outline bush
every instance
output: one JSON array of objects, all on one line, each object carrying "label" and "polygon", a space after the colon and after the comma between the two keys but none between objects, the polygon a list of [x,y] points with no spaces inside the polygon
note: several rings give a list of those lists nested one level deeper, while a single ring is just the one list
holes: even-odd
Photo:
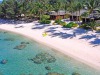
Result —
[{"label": "bush", "polygon": [[49,20],[50,18],[50,16],[48,15],[42,15],[41,18],[41,20]]},{"label": "bush", "polygon": [[41,18],[39,22],[43,24],[50,24],[52,22],[49,20],[50,16],[48,15],[45,15],[41,16]]},{"label": "bush", "polygon": [[100,27],[96,27],[96,31],[99,31],[100,33]]},{"label": "bush", "polygon": [[43,24],[50,24],[52,22],[49,20],[40,20],[40,23]]},{"label": "bush", "polygon": [[75,23],[74,25],[73,23],[73,27],[78,27],[78,24]]},{"label": "bush", "polygon": [[90,28],[88,25],[88,24],[85,23],[85,24],[80,25],[79,28],[87,29],[91,29]]},{"label": "bush", "polygon": [[65,18],[70,18],[70,14],[65,14]]},{"label": "bush", "polygon": [[66,22],[62,22],[61,20],[60,25],[64,26],[67,25]]},{"label": "bush", "polygon": [[57,19],[56,18],[55,23],[60,24],[62,22],[61,19]]},{"label": "bush", "polygon": [[63,26],[67,28],[77,27],[79,25],[73,22],[71,22],[65,25]]}]

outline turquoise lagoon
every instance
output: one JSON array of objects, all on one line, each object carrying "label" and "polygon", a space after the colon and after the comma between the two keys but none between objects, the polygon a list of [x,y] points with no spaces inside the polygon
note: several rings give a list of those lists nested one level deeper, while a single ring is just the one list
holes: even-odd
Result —
[{"label": "turquoise lagoon", "polygon": [[[46,73],[55,72],[66,75],[72,75],[73,72],[76,72],[80,74],[81,75],[100,75],[100,71],[98,70],[96,70],[88,66],[73,59],[58,52],[57,51],[40,44],[36,42],[26,38],[17,34],[11,33],[4,31],[0,31],[0,61],[5,60],[7,60],[7,63],[5,64],[0,63],[0,75],[50,75]],[[39,54],[41,59],[42,57],[42,62],[36,63],[36,62],[32,60],[35,59],[37,55],[37,58],[39,58],[38,56]],[[52,57],[53,59],[53,61],[51,62],[47,62],[48,58],[49,58]],[[20,47],[21,43],[22,45],[24,44],[25,46]],[[18,48],[18,47],[22,48],[21,50],[19,49]],[[44,53],[44,57],[43,55]]]}]

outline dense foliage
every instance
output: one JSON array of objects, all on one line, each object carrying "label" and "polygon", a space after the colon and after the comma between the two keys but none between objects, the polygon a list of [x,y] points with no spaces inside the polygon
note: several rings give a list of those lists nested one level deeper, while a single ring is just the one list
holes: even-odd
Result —
[{"label": "dense foliage", "polygon": [[[93,9],[98,8],[99,8],[99,12],[100,10],[100,0],[3,0],[1,4],[0,2],[0,18],[13,19],[22,19],[22,18],[30,20],[28,19],[40,19],[40,22],[43,23],[47,24],[50,23],[50,20],[44,17],[49,17],[47,16],[42,16],[48,14],[48,12],[52,11],[56,11],[57,12],[60,10],[65,10],[65,12],[69,11],[71,13],[75,12],[76,11],[77,11],[76,16],[79,11],[79,16],[81,16],[80,11],[82,9],[86,7],[87,7],[88,11],[88,14],[87,12],[82,15],[83,16],[85,17],[89,15],[93,12]],[[62,20],[56,20],[55,22],[59,24],[64,26],[65,24],[66,26],[66,23],[61,21]],[[80,17],[78,18],[77,16],[77,20],[79,19],[80,21]],[[91,24],[90,23],[90,27],[93,27]],[[69,27],[71,27],[71,24],[69,24]],[[73,20],[73,16],[72,14],[72,18]],[[95,28],[91,28],[93,29]]]},{"label": "dense foliage", "polygon": [[51,21],[50,20],[49,21],[50,17],[49,15],[42,15],[40,21],[39,22],[43,24],[50,24]]},{"label": "dense foliage", "polygon": [[5,18],[17,18],[22,17],[22,14],[24,14],[24,17],[36,18],[34,17],[40,18],[42,14],[43,15],[48,13],[46,12],[53,11],[51,10],[56,11],[63,10],[67,11],[67,10],[71,12],[71,13],[75,11],[79,11],[80,13],[80,9],[82,9],[84,5],[87,6],[90,11],[90,13],[91,13],[93,9],[99,6],[100,2],[99,0],[87,0],[89,1],[83,0],[3,0],[3,1],[0,5],[0,17]]},{"label": "dense foliage", "polygon": [[100,24],[99,24],[94,21],[91,22],[82,24],[80,27],[80,28],[89,29],[96,30],[96,27],[100,26]]},{"label": "dense foliage", "polygon": [[71,22],[63,26],[67,28],[78,27],[78,24],[74,23],[75,22]]}]

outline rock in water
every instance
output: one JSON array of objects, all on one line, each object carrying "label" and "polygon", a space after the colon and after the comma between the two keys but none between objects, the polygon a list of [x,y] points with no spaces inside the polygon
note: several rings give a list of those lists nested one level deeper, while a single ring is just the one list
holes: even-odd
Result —
[{"label": "rock in water", "polygon": [[21,42],[21,44],[29,44],[29,42]]},{"label": "rock in water", "polygon": [[35,58],[33,59],[34,63],[39,64],[43,63],[42,62],[42,60],[40,59]]},{"label": "rock in water", "polygon": [[51,70],[51,67],[50,66],[46,66],[45,69],[47,70]]},{"label": "rock in water", "polygon": [[31,59],[34,63],[39,64],[46,62],[48,63],[52,63],[56,61],[55,57],[48,53],[41,53],[37,54],[34,58]]},{"label": "rock in water", "polygon": [[5,38],[4,41],[14,41],[16,39],[12,38]]},{"label": "rock in water", "polygon": [[25,48],[27,46],[23,44],[19,45],[13,48],[16,49],[21,50]]},{"label": "rock in water", "polygon": [[3,60],[2,59],[1,64],[6,64],[7,62],[7,60]]},{"label": "rock in water", "polygon": [[45,75],[63,75],[65,74],[61,74],[56,72],[50,72]]},{"label": "rock in water", "polygon": [[73,72],[72,75],[82,75],[76,72]]}]

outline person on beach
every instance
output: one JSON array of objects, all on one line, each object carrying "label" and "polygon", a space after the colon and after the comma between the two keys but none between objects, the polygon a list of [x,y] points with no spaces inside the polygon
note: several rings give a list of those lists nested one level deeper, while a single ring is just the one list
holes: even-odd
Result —
[{"label": "person on beach", "polygon": [[73,37],[76,37],[76,33],[74,31],[73,33]]},{"label": "person on beach", "polygon": [[43,32],[42,36],[44,37],[47,36],[47,32],[45,32],[47,31]]},{"label": "person on beach", "polygon": [[76,33],[74,31],[73,34],[70,38],[71,39],[75,37],[76,37]]}]

